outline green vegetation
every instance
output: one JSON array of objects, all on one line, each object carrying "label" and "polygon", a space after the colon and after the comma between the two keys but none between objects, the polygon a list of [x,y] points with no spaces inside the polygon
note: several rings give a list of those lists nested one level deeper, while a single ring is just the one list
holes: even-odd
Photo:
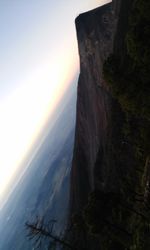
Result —
[{"label": "green vegetation", "polygon": [[[119,223],[124,226],[124,229],[132,233],[132,239],[128,247],[124,245],[123,249],[138,250],[146,250],[150,248],[149,232],[150,228],[150,50],[149,46],[150,34],[150,2],[143,0],[138,0],[133,2],[128,21],[127,33],[122,48],[120,52],[115,51],[107,60],[104,65],[104,76],[109,86],[115,101],[121,109],[121,112],[116,111],[116,107],[112,107],[112,133],[113,135],[110,148],[113,148],[112,157],[118,171],[118,177],[120,181],[119,188],[121,195],[125,205],[117,207],[112,206],[115,215],[114,219],[116,224],[120,219]],[[114,249],[107,244],[106,249]],[[119,122],[119,116],[123,117]],[[129,213],[129,209],[133,211],[133,213]],[[113,239],[111,244],[114,244]],[[116,126],[118,131],[116,133]],[[136,209],[137,214],[134,212]]]},{"label": "green vegetation", "polygon": [[109,84],[113,94],[118,100],[121,105],[123,110],[139,116],[144,118],[150,120],[150,62],[150,51],[149,47],[150,33],[150,4],[146,1],[139,0],[133,2],[128,24],[128,31],[124,41],[125,45],[122,52],[123,58],[119,53],[115,53],[109,57],[104,66],[104,74]]}]

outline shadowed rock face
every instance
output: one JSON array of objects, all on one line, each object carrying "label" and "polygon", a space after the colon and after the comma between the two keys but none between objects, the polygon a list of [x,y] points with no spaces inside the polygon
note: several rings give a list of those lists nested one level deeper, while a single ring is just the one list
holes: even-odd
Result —
[{"label": "shadowed rock face", "polygon": [[[109,138],[110,128],[109,130],[108,123],[110,127],[109,118],[111,103],[112,102],[108,88],[103,78],[102,70],[104,61],[113,50],[113,43],[118,17],[118,9],[115,3],[111,4],[111,3],[78,16],[76,20],[77,37],[78,41],[80,61],[80,73],[78,85],[77,104],[76,130],[75,137],[74,153],[73,157],[71,179],[71,211],[74,212],[82,208],[87,201],[88,194],[95,186],[99,185],[103,186],[106,181],[107,171],[107,160],[105,156],[105,152],[107,149],[107,142]],[[95,163],[98,162],[101,167],[100,169],[96,169]],[[102,177],[97,179],[97,175]],[[96,158],[99,154],[99,159]]]}]

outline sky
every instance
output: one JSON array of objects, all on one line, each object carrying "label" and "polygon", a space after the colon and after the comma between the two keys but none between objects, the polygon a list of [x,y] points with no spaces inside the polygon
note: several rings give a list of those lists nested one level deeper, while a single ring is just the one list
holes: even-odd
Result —
[{"label": "sky", "polygon": [[0,153],[0,202],[2,202],[9,184],[13,179],[17,171],[21,171],[21,163],[25,156],[29,153],[32,146],[42,129],[48,117],[53,114],[57,106],[65,92],[79,70],[79,64],[78,53],[74,20],[79,14],[99,6],[110,1],[102,0],[23,0],[0,0]]}]

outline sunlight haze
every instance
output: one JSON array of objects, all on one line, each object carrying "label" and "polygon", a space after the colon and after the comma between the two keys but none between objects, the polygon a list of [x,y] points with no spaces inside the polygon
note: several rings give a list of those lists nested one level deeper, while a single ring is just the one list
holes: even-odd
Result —
[{"label": "sunlight haze", "polygon": [[62,96],[74,77],[79,72],[78,59],[78,55],[74,20],[78,14],[101,5],[109,1],[64,0],[60,1],[34,0],[20,1],[2,0],[0,3],[0,66],[1,70],[0,75],[0,164],[0,203],[5,195],[5,190],[19,168],[21,162],[24,157],[29,151],[43,127],[48,116],[53,113]]}]

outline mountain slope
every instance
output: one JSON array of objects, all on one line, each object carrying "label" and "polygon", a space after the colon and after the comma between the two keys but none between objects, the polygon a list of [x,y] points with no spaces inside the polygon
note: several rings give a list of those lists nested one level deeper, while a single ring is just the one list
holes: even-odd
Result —
[{"label": "mountain slope", "polygon": [[109,4],[89,12],[80,15],[76,20],[77,36],[79,48],[80,62],[80,73],[78,85],[77,111],[74,152],[72,165],[71,178],[70,212],[72,216],[70,220],[73,227],[73,236],[78,245],[78,249],[112,250],[117,249],[121,250],[130,249],[147,250],[150,246],[149,237],[150,209],[150,139],[150,100],[149,96],[150,90],[150,72],[149,68],[150,62],[148,41],[150,37],[150,4],[146,1],[117,0]]},{"label": "mountain slope", "polygon": [[107,145],[107,140],[109,140],[109,126],[110,112],[112,99],[108,91],[108,88],[102,74],[104,62],[113,49],[113,41],[117,20],[117,13],[114,11],[112,3],[106,5],[89,12],[80,15],[76,20],[77,38],[78,38],[80,61],[80,73],[78,85],[78,90],[76,126],[75,140],[74,153],[72,167],[72,177],[71,204],[73,204],[71,209],[74,211],[81,208],[83,204],[86,204],[89,191],[95,187],[97,180],[95,180],[94,168],[97,156],[99,150],[105,152]]}]

